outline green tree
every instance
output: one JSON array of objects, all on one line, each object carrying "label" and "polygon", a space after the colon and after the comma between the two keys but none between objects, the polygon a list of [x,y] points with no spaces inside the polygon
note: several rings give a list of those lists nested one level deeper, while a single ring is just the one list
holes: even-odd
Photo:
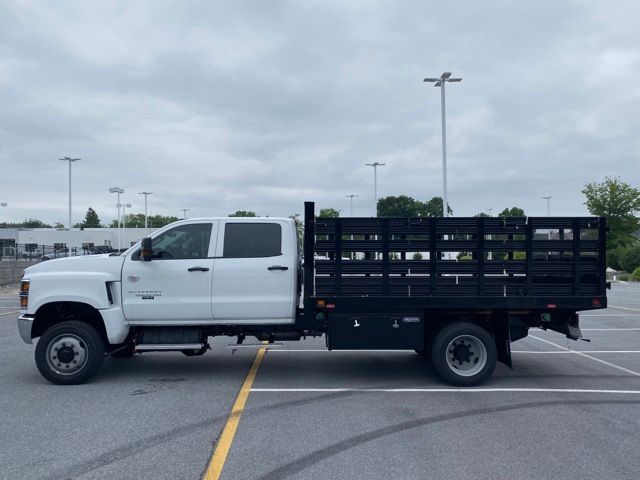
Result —
[{"label": "green tree", "polygon": [[632,272],[636,270],[640,265],[640,245],[632,245],[625,247],[613,251],[619,251],[619,257],[618,261],[620,269],[626,272]]},{"label": "green tree", "polygon": [[[148,227],[156,229],[164,226],[179,220],[178,217],[174,216],[153,215],[148,217]],[[127,228],[144,228],[144,213],[125,214],[125,224]],[[117,228],[117,220],[115,219],[110,223],[111,228]]]},{"label": "green tree", "polygon": [[324,208],[319,210],[318,218],[337,218],[340,216],[340,212],[337,210],[333,208]]},{"label": "green tree", "polygon": [[302,248],[304,236],[304,225],[302,221],[300,220],[299,215],[292,215],[288,217],[293,220],[295,224],[298,242],[300,251],[302,251]]},{"label": "green tree", "polygon": [[[144,213],[133,213],[131,214],[126,214],[124,218],[124,225],[128,228],[144,228]],[[111,226],[113,228],[117,227],[117,220],[113,220]]]},{"label": "green tree", "polygon": [[490,217],[490,215],[484,212],[480,212],[473,216],[476,217],[482,217],[486,218]]},{"label": "green tree", "polygon": [[28,218],[23,221],[20,225],[21,227],[26,228],[52,228],[51,225],[45,223],[38,219],[30,218]]},{"label": "green tree", "polygon": [[522,217],[526,216],[524,210],[518,207],[512,207],[511,209],[507,208],[506,208],[498,214],[498,217]]},{"label": "green tree", "polygon": [[420,202],[408,196],[402,195],[398,196],[389,196],[378,199],[377,208],[377,217],[415,217],[420,216]]},{"label": "green tree", "polygon": [[[401,195],[399,196],[389,196],[378,199],[377,212],[378,217],[442,217],[442,197],[434,197],[424,203],[409,196]],[[449,206],[449,214],[453,212]]]},{"label": "green tree", "polygon": [[89,228],[101,228],[102,226],[99,218],[97,214],[93,209],[94,208],[89,207],[86,213],[84,220],[79,224],[74,225],[75,228],[78,228],[82,226]]},{"label": "green tree", "polygon": [[[151,228],[158,228],[162,227],[179,220],[180,219],[176,216],[153,215],[148,217],[148,226]],[[141,226],[144,226],[144,221]]]},{"label": "green tree", "polygon": [[634,188],[617,178],[606,177],[603,183],[587,183],[582,191],[586,199],[584,203],[592,215],[606,217],[609,230],[607,237],[607,248],[613,248],[630,245],[637,242],[631,234],[640,227],[640,221],[636,215],[640,208],[640,189]]},{"label": "green tree", "polygon": [[[442,197],[434,196],[429,200],[423,203],[424,206],[420,216],[427,217],[443,217],[442,211],[443,205],[443,201]],[[451,215],[453,214],[453,210],[451,208],[448,204],[448,214]]]},{"label": "green tree", "polygon": [[232,213],[227,216],[230,217],[255,217],[257,216],[255,212],[251,211],[242,210],[238,210],[234,213]]}]

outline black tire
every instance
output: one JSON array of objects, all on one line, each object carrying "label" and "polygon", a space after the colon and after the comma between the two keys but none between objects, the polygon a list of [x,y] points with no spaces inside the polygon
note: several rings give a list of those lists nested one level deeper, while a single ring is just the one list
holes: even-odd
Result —
[{"label": "black tire", "polygon": [[487,330],[475,324],[464,322],[458,322],[444,327],[436,335],[432,344],[431,356],[435,370],[442,379],[454,386],[478,386],[493,374],[497,361],[497,351],[494,338]]},{"label": "black tire", "polygon": [[135,346],[133,345],[112,345],[112,351],[109,355],[114,358],[129,358],[133,357],[136,353]]},{"label": "black tire", "polygon": [[201,356],[205,354],[208,348],[206,346],[196,350],[181,350],[181,354],[182,353],[186,356],[190,357],[197,356]]},{"label": "black tire", "polygon": [[[62,385],[71,385],[82,384],[95,375],[102,365],[105,354],[105,347],[103,339],[95,328],[86,323],[78,321],[68,321],[59,323],[46,330],[37,343],[35,351],[35,359],[37,367],[43,377],[52,383]],[[77,366],[79,360],[81,364]]]}]

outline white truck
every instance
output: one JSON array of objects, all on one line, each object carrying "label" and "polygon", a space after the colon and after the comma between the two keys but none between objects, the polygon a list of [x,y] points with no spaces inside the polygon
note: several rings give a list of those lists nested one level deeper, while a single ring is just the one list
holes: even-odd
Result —
[{"label": "white truck", "polygon": [[[325,334],[329,349],[409,349],[430,357],[442,379],[456,385],[477,385],[490,376],[498,360],[511,366],[509,343],[527,335],[528,327],[539,326],[560,332],[575,340],[581,336],[576,311],[606,307],[604,218],[487,219],[479,218],[368,218],[316,219],[312,202],[305,203],[304,264],[295,222],[287,218],[212,218],[184,220],[165,226],[123,253],[63,258],[43,262],[26,269],[20,287],[20,313],[17,321],[21,338],[28,343],[39,337],[35,350],[36,367],[47,380],[59,384],[80,384],[97,373],[106,356],[128,357],[147,351],[180,351],[189,356],[205,354],[210,336],[234,336],[241,345],[247,335],[269,343]],[[574,233],[554,241],[534,240],[535,227],[547,228],[551,225]],[[459,263],[440,254],[454,249],[473,252],[474,260]],[[550,249],[574,253],[566,260],[550,259],[547,254]],[[595,240],[581,240],[581,231],[593,230]],[[514,251],[527,251],[525,260],[515,259]]]}]

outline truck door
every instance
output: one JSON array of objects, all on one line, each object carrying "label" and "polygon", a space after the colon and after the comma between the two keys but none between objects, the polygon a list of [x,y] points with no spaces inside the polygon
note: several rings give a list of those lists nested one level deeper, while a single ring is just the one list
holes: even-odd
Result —
[{"label": "truck door", "polygon": [[160,233],[152,239],[153,256],[151,261],[141,261],[139,251],[129,255],[123,264],[122,281],[122,294],[124,314],[127,320],[131,322],[164,323],[199,323],[212,321],[211,300],[211,291],[215,244],[218,221],[208,222],[181,224]]},{"label": "truck door", "polygon": [[213,314],[215,323],[294,323],[294,299],[296,291],[295,283],[297,263],[297,256],[294,226],[285,220],[253,219],[232,219],[221,221],[213,278],[212,301]]}]

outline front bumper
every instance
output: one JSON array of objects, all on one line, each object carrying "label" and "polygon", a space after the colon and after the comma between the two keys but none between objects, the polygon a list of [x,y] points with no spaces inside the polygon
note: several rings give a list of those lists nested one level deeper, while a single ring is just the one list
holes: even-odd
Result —
[{"label": "front bumper", "polygon": [[32,339],[31,334],[32,330],[32,326],[34,319],[32,316],[22,315],[18,315],[17,321],[19,333],[22,339],[25,343],[32,344]]}]

